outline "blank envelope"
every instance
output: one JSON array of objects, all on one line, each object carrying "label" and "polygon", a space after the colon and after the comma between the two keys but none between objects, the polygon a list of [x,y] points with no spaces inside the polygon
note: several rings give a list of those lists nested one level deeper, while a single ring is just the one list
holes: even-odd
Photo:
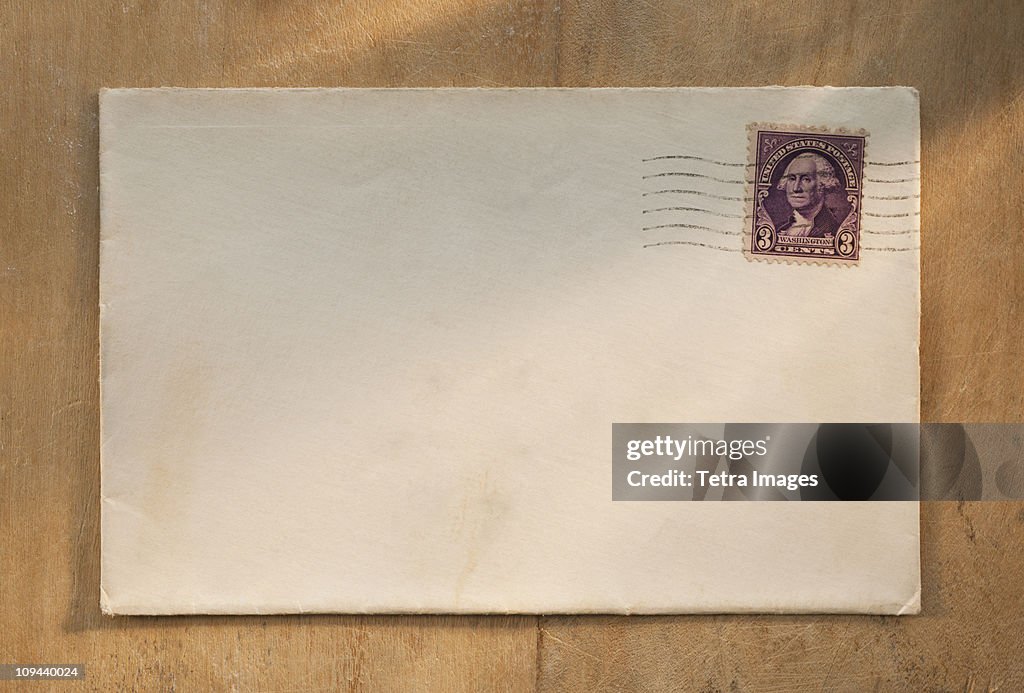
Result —
[{"label": "blank envelope", "polygon": [[[613,422],[916,422],[919,414],[919,137],[917,93],[905,88],[759,88],[737,89],[264,90],[120,89],[101,93],[102,607],[113,614],[522,612],[535,613],[828,612],[917,613],[920,604],[918,503],[614,502],[610,484]],[[758,259],[744,252],[750,201],[751,123],[864,133],[866,144],[859,261],[846,264]]]}]

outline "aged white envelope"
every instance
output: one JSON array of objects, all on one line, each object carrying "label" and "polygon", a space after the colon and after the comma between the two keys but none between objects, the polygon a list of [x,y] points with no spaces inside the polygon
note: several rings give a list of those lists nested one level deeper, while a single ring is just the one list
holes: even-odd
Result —
[{"label": "aged white envelope", "polygon": [[[610,454],[612,422],[916,421],[918,417],[919,221],[919,101],[913,89],[761,88],[757,89],[297,90],[112,90],[101,93],[102,606],[107,613],[440,612],[585,612],[640,613],[759,611],[916,613],[920,607],[918,504],[612,502]],[[750,122],[867,131],[861,258],[853,267],[769,262],[743,256]]]}]

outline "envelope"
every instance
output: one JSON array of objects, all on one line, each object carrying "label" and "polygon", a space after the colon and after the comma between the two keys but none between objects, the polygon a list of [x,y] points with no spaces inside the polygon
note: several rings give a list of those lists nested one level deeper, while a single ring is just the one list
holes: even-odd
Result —
[{"label": "envelope", "polygon": [[918,504],[914,502],[622,502],[611,499],[613,422],[913,422],[919,418],[919,107],[912,88],[706,88],[702,89],[116,89],[101,92],[101,191],[102,609],[109,614],[278,613],[513,613],[848,612],[910,614],[920,609]]}]

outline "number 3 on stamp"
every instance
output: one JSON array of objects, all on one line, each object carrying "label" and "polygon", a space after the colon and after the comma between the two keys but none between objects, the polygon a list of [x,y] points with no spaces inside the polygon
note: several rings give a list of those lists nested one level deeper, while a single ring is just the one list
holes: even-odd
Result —
[{"label": "number 3 on stamp", "polygon": [[748,258],[849,265],[859,262],[864,160],[867,133],[834,132],[819,128],[776,126],[753,124],[749,126],[750,144],[748,171],[749,225],[744,237],[744,251]]}]

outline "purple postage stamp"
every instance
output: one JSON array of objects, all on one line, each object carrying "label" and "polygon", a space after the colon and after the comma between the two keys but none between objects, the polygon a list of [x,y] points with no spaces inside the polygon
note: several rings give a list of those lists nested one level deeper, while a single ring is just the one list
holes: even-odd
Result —
[{"label": "purple postage stamp", "polygon": [[861,212],[866,133],[827,132],[817,128],[787,127],[755,124],[750,126],[751,147],[748,171],[753,172],[749,192],[752,206],[744,251],[747,257],[846,264],[858,264],[860,253]]}]

